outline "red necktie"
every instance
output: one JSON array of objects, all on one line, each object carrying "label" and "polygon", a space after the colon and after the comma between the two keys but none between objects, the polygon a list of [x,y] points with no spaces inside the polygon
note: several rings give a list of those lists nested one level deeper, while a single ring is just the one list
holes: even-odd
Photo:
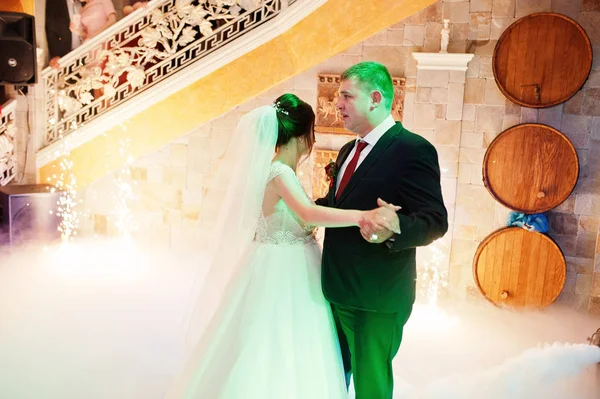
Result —
[{"label": "red necktie", "polygon": [[369,144],[366,141],[359,140],[357,144],[355,153],[353,157],[349,163],[346,168],[338,189],[336,196],[336,201],[339,197],[348,183],[356,168],[361,151]]}]

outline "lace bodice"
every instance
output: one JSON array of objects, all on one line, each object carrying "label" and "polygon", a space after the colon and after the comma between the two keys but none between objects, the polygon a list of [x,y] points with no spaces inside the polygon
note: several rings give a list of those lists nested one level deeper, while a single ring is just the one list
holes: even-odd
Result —
[{"label": "lace bodice", "polygon": [[[266,216],[261,211],[258,222],[255,240],[262,243],[275,244],[305,244],[314,242],[314,226],[306,225],[295,215],[281,198],[276,204],[274,212]],[[274,162],[270,168],[267,183],[277,176],[284,173],[292,175],[295,182],[302,187],[294,171],[288,166],[279,162]]]}]

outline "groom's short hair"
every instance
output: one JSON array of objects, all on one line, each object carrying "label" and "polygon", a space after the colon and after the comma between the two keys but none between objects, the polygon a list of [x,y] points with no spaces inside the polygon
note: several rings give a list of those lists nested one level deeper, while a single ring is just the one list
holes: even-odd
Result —
[{"label": "groom's short hair", "polygon": [[361,84],[366,90],[378,90],[382,95],[384,100],[384,104],[387,110],[391,110],[394,97],[394,90],[391,76],[387,68],[382,64],[375,62],[362,62],[349,67],[341,76],[341,80],[354,80]]}]

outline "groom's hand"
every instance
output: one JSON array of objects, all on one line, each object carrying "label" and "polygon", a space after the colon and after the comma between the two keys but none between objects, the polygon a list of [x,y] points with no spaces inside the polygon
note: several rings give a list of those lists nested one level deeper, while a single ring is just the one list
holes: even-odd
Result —
[{"label": "groom's hand", "polygon": [[386,229],[397,234],[400,234],[400,222],[397,213],[401,208],[401,207],[386,202],[380,198],[378,198],[377,203],[380,208],[378,208],[378,222]]},{"label": "groom's hand", "polygon": [[378,214],[379,224],[388,227],[375,231],[367,231],[369,230],[361,227],[361,234],[364,239],[371,243],[381,243],[392,237],[395,233],[400,235],[399,219],[396,212],[402,208],[386,202],[379,198],[378,198],[377,202],[380,207],[378,210]]}]

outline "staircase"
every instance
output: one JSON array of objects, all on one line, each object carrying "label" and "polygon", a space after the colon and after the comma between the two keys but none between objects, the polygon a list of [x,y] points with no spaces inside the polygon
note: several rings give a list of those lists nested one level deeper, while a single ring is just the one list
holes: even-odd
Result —
[{"label": "staircase", "polygon": [[172,141],[289,78],[323,61],[435,2],[431,0],[239,0],[194,1],[190,0],[154,0],[147,8],[135,12],[63,58],[60,70],[45,69],[42,76],[45,96],[44,124],[36,130],[36,165],[39,182],[53,182],[61,160],[67,153],[73,165],[71,170],[80,188],[124,166],[127,161],[117,151],[125,140],[128,144],[128,153],[135,159],[155,151]]}]

